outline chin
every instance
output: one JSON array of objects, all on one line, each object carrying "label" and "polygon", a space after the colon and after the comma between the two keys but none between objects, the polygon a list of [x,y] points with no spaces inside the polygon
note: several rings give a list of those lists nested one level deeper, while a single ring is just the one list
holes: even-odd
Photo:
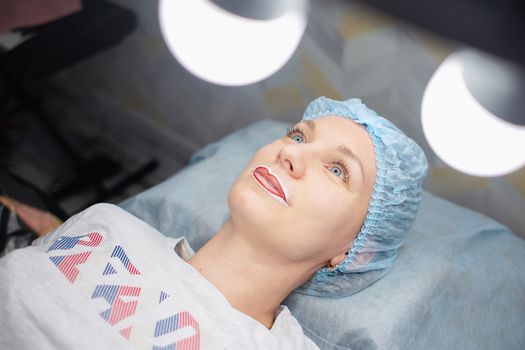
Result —
[{"label": "chin", "polygon": [[246,223],[253,227],[260,227],[264,228],[275,217],[275,213],[272,213],[270,206],[272,203],[264,199],[254,186],[250,186],[250,178],[238,178],[236,182],[233,185],[228,195],[228,206],[232,220],[237,221],[239,224]]},{"label": "chin", "polygon": [[257,195],[249,185],[245,179],[238,179],[232,186],[228,195],[228,206],[230,211],[232,215],[236,213],[243,212],[247,211],[248,213],[254,215],[257,211]]},{"label": "chin", "polygon": [[289,255],[291,245],[295,240],[286,239],[286,235],[275,229],[282,226],[282,220],[286,219],[279,213],[286,208],[268,195],[268,199],[264,197],[264,193],[258,191],[258,188],[250,185],[248,181],[238,181],[232,187],[228,195],[228,203],[231,223],[241,232],[248,235],[250,241],[258,248],[279,256],[285,256]]}]

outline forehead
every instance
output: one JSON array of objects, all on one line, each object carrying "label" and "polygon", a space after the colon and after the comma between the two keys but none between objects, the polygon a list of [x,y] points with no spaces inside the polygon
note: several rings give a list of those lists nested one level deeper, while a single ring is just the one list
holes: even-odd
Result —
[{"label": "forehead", "polygon": [[374,152],[372,141],[370,136],[364,125],[360,124],[349,118],[338,116],[325,116],[309,121],[304,121],[302,122],[313,126],[316,137],[328,139],[342,143],[352,149],[353,152],[358,156],[360,155],[360,151],[364,152],[363,156],[370,151]]},{"label": "forehead", "polygon": [[317,119],[311,120],[317,128],[323,129],[323,131],[332,133],[335,135],[347,136],[350,134],[358,134],[362,137],[369,137],[368,133],[365,126],[356,122],[350,118],[339,116],[334,115],[318,117]]}]

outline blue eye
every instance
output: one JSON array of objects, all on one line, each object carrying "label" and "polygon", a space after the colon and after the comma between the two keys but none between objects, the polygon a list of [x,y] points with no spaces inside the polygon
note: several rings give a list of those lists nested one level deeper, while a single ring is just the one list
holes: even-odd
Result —
[{"label": "blue eye", "polygon": [[303,139],[303,137],[299,135],[294,135],[292,138],[293,141],[297,143],[301,143],[304,142]]},{"label": "blue eye", "polygon": [[306,142],[306,138],[304,133],[300,127],[296,126],[293,127],[289,128],[288,128],[286,136],[293,140],[296,143],[302,143]]},{"label": "blue eye", "polygon": [[349,169],[345,162],[341,161],[343,160],[337,160],[329,169],[330,173],[331,172],[346,183],[348,184],[349,182]]},{"label": "blue eye", "polygon": [[339,177],[342,175],[344,175],[342,170],[337,166],[334,166],[330,168],[330,171],[334,174]]}]

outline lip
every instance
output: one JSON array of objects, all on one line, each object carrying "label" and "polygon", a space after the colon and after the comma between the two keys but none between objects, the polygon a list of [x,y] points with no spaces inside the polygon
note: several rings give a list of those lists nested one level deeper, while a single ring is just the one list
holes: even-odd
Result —
[{"label": "lip", "polygon": [[258,184],[263,188],[273,197],[280,202],[288,206],[288,198],[289,198],[286,187],[284,185],[280,180],[276,174],[271,171],[271,169],[266,166],[261,165],[252,170],[252,175]]}]

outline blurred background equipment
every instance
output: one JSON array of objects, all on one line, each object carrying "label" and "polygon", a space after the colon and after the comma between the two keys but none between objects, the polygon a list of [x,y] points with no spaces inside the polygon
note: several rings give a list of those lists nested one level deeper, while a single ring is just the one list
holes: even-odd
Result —
[{"label": "blurred background equipment", "polygon": [[[157,166],[153,159],[109,186],[104,181],[122,173],[123,166],[118,159],[107,153],[93,150],[96,145],[81,147],[71,140],[70,132],[57,123],[45,106],[45,99],[49,97],[48,79],[60,72],[117,44],[136,28],[136,17],[133,12],[105,0],[94,0],[84,1],[81,7],[78,1],[56,1],[51,3],[53,11],[38,2],[26,0],[16,4],[2,4],[2,14],[8,13],[10,21],[1,24],[1,28],[8,29],[21,34],[21,41],[12,47],[0,50],[0,76],[5,87],[1,97],[0,118],[16,120],[23,112],[27,112],[34,118],[32,123],[39,125],[61,152],[67,161],[67,165],[62,162],[58,164],[63,170],[59,177],[55,178],[47,189],[52,198],[59,200],[84,190],[91,190],[94,196],[85,202],[78,205],[80,209],[119,194],[128,186],[139,180]],[[9,195],[13,187],[0,182],[0,189],[3,194]],[[71,176],[67,176],[66,166],[72,169]],[[37,24],[29,27],[12,27],[26,24]],[[65,12],[68,16],[62,17]]]}]

